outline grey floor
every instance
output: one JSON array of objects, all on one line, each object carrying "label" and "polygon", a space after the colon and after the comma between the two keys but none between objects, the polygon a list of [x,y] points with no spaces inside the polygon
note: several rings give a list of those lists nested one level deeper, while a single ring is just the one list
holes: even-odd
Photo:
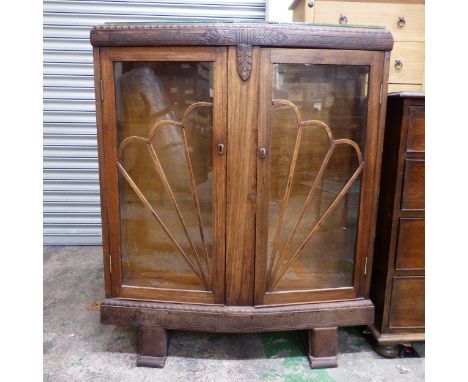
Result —
[{"label": "grey floor", "polygon": [[[106,326],[99,324],[99,302],[103,297],[102,257],[100,247],[44,247],[44,381],[209,381],[283,381],[288,382],[311,381],[323,382],[340,381],[424,381],[424,358],[406,358],[386,359],[376,354],[363,336],[361,328],[340,329],[340,342],[339,367],[334,369],[310,370],[298,332],[249,334],[218,334],[187,332],[173,332],[171,339],[168,358],[164,369],[137,368],[135,364],[136,356],[136,331],[132,328]],[[424,357],[424,344],[416,344],[417,351]]]}]

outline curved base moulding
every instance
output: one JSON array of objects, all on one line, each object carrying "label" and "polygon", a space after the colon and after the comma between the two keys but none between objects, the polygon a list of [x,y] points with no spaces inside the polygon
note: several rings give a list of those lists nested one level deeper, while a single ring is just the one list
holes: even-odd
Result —
[{"label": "curved base moulding", "polygon": [[249,332],[299,330],[308,330],[308,347],[307,354],[312,368],[337,367],[338,337],[338,327],[346,326],[369,325],[374,321],[374,306],[370,300],[362,299],[339,302],[334,302],[281,306],[243,307],[231,306],[164,303],[115,299],[105,299],[101,305],[101,324],[129,325],[139,327],[137,366],[156,367],[164,367],[169,342],[167,329],[215,332],[244,333]]}]

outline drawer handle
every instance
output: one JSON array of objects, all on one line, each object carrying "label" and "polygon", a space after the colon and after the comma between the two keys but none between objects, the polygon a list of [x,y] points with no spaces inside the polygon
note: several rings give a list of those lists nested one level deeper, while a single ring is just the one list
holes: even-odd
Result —
[{"label": "drawer handle", "polygon": [[313,8],[315,3],[315,0],[309,0],[307,3],[307,4],[309,8]]},{"label": "drawer handle", "polygon": [[260,148],[259,153],[259,158],[261,159],[265,159],[267,155],[267,151],[266,148]]},{"label": "drawer handle", "polygon": [[339,23],[342,24],[347,24],[348,22],[348,20],[346,16],[344,15],[340,15],[339,19]]},{"label": "drawer handle", "polygon": [[394,63],[395,70],[400,71],[403,67],[403,62],[401,60],[397,59],[396,61],[395,59],[395,65]]},{"label": "drawer handle", "polygon": [[403,28],[405,26],[406,22],[405,18],[404,16],[400,16],[398,21],[397,24],[399,28]]}]

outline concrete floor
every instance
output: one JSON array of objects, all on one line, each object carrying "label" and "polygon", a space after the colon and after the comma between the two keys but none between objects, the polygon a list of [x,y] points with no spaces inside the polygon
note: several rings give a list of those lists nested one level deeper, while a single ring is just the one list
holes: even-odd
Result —
[{"label": "concrete floor", "polygon": [[[305,381],[329,382],[334,381],[352,382],[357,381],[424,381],[424,358],[406,358],[386,359],[375,353],[362,334],[362,328],[352,328],[340,329],[339,367],[334,369],[310,370],[298,332],[247,334],[217,334],[176,331],[172,335],[165,369],[136,368],[135,364],[136,356],[136,329],[102,325],[99,321],[99,302],[104,296],[101,247],[45,247],[44,254],[44,381],[104,381],[108,382],[119,381],[276,381],[294,382]],[[417,351],[424,357],[424,344],[416,344]]]}]

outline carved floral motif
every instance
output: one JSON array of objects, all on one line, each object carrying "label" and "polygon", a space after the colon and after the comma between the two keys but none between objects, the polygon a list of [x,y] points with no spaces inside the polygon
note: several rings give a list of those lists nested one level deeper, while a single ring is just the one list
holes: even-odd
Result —
[{"label": "carved floral motif", "polygon": [[228,44],[239,45],[243,44],[248,45],[264,45],[280,43],[286,40],[287,38],[286,34],[279,30],[269,30],[247,29],[219,29],[209,29],[201,35],[202,40],[207,44]]},{"label": "carved floral motif", "polygon": [[240,44],[237,47],[236,55],[237,65],[237,70],[240,76],[245,82],[250,76],[252,65],[252,45]]},{"label": "carved floral motif", "polygon": [[285,33],[279,30],[262,30],[242,29],[238,30],[216,29],[210,29],[201,35],[202,39],[206,44],[230,44],[237,45],[237,68],[239,75],[245,82],[250,76],[252,65],[252,45],[264,45],[281,43],[287,39],[287,37]]},{"label": "carved floral motif", "polygon": [[202,40],[208,45],[213,44],[235,44],[235,35],[234,30],[218,29],[210,29],[201,35]]},{"label": "carved floral motif", "polygon": [[254,34],[253,35],[252,40],[252,44],[255,45],[261,45],[274,44],[279,43],[284,41],[288,38],[287,37],[285,33],[279,30],[267,30]]}]

